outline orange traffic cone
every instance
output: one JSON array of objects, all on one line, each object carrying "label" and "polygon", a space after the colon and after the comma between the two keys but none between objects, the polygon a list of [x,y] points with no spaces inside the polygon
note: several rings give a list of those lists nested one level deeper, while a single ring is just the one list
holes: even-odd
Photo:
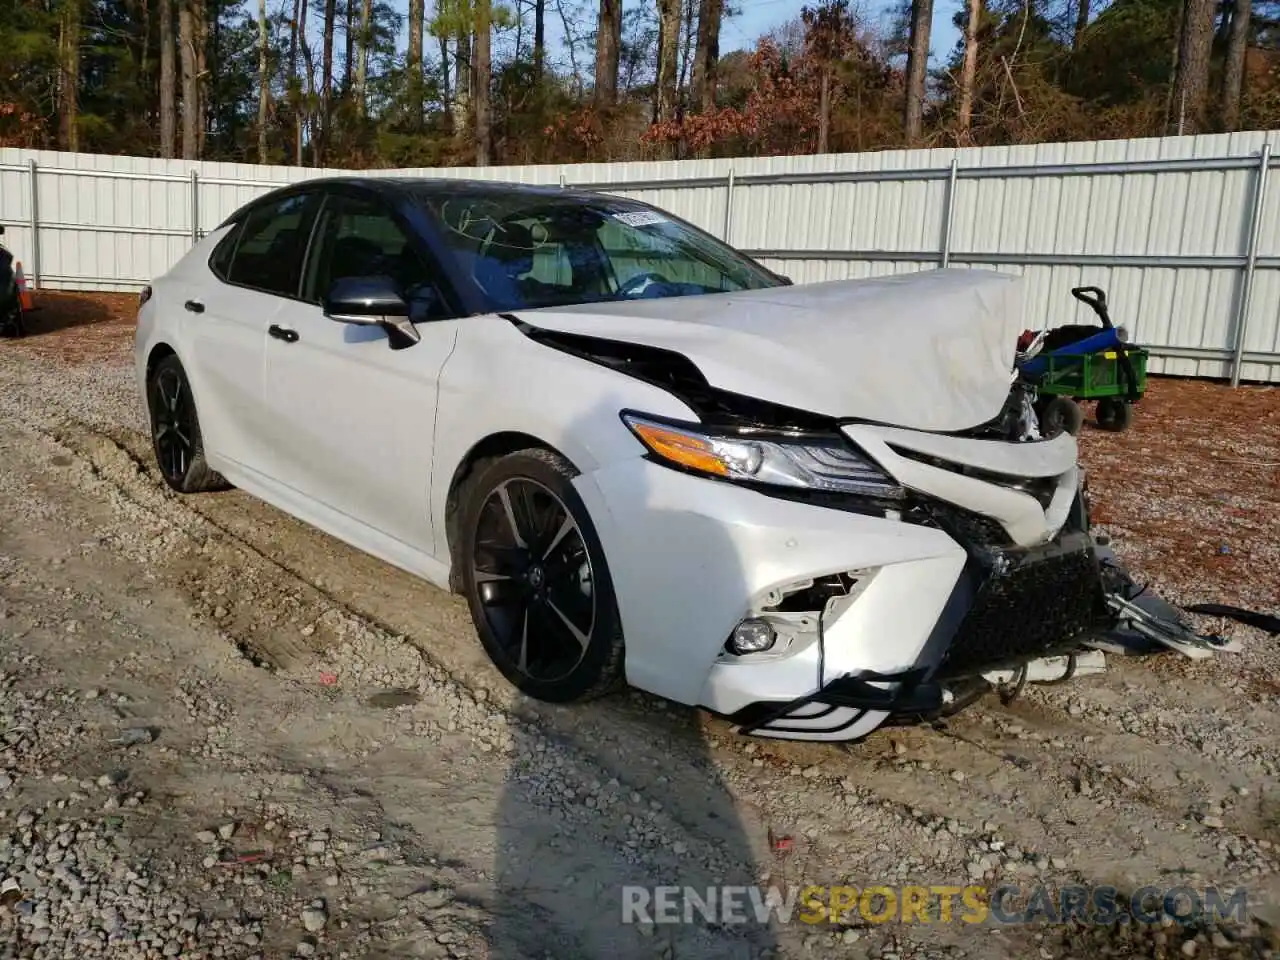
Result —
[{"label": "orange traffic cone", "polygon": [[20,261],[15,263],[15,281],[19,295],[19,301],[23,312],[30,312],[34,310],[34,298],[25,278]]}]

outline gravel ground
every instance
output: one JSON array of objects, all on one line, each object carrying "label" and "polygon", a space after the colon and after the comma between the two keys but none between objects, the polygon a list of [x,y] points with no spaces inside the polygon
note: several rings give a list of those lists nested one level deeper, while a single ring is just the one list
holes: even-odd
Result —
[{"label": "gravel ground", "polygon": [[[28,340],[0,343],[0,956],[651,957],[1252,957],[1277,955],[1280,893],[1280,642],[1237,625],[1207,623],[1241,638],[1243,653],[1206,660],[1109,661],[1107,674],[1030,691],[1008,706],[986,699],[947,725],[892,728],[849,746],[796,745],[738,739],[721,721],[632,692],[579,708],[552,708],[517,697],[482,657],[462,602],[364,556],[240,493],[173,497],[153,472],[130,370],[132,298],[44,294]],[[1156,380],[1129,434],[1086,433],[1082,442],[1100,519],[1138,575],[1178,602],[1217,601],[1280,610],[1280,396],[1274,390]],[[621,925],[621,884],[996,884],[1247,885],[1257,918],[1219,929],[1146,926],[903,924]]]}]

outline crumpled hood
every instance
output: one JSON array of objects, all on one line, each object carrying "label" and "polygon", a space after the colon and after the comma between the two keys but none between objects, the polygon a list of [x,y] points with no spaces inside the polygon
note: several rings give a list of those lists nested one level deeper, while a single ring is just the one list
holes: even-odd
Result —
[{"label": "crumpled hood", "polygon": [[847,280],[725,294],[647,299],[519,312],[533,327],[663,348],[686,355],[714,387],[819,414],[944,433],[973,427],[997,417],[1009,393],[1017,335],[1025,328],[1020,277],[983,270],[947,269],[862,280]]}]

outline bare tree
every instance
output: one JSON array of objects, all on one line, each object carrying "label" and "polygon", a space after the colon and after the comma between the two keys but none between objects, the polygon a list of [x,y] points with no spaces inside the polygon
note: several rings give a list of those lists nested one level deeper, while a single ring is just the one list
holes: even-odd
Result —
[{"label": "bare tree", "polygon": [[1076,15],[1073,38],[1073,50],[1078,51],[1081,47],[1084,33],[1088,25],[1091,11],[1091,5],[1090,0],[1077,0]]},{"label": "bare tree", "polygon": [[621,44],[622,22],[622,0],[600,0],[598,19],[594,84],[595,103],[600,106],[612,105],[616,100]]},{"label": "bare tree", "polygon": [[533,52],[535,79],[540,81],[544,73],[545,59],[545,34],[546,0],[534,0],[534,13],[535,17],[534,30],[534,48]]},{"label": "bare tree", "polygon": [[266,0],[259,0],[259,60],[258,64],[259,80],[258,125],[258,160],[260,164],[267,164],[268,138],[267,129],[269,106],[268,45],[268,30],[266,6]]},{"label": "bare tree", "polygon": [[1227,132],[1236,130],[1239,124],[1246,49],[1249,42],[1252,0],[1234,0],[1230,14],[1230,31],[1224,70],[1221,111],[1223,128]]},{"label": "bare tree", "polygon": [[927,75],[927,65],[930,49],[930,37],[933,14],[933,0],[912,0],[907,67],[904,123],[907,143],[917,143],[923,135],[923,108]]},{"label": "bare tree", "polygon": [[[368,104],[367,99],[367,89],[368,71],[372,38],[372,0],[363,0],[361,12],[359,41],[355,85],[357,108],[361,116],[367,115]],[[447,84],[445,88],[447,99]]]},{"label": "bare tree", "polygon": [[680,0],[658,0],[659,22],[659,44],[657,74],[656,116],[657,122],[664,122],[672,119],[675,111],[677,71],[682,7]]},{"label": "bare tree", "polygon": [[715,106],[717,79],[716,75],[719,56],[719,41],[723,11],[723,0],[699,0],[696,49],[694,59],[692,83],[692,96],[695,106],[703,113],[711,112]]},{"label": "bare tree", "polygon": [[408,94],[408,108],[411,115],[411,126],[416,130],[420,125],[422,120],[424,105],[423,74],[423,50],[425,19],[425,0],[408,0],[408,37],[405,63],[406,67]]},{"label": "bare tree", "polygon": [[59,63],[60,67],[59,98],[60,136],[62,149],[73,152],[79,151],[78,97],[81,59],[80,50],[81,19],[82,13],[78,0],[63,0],[59,28]]},{"label": "bare tree", "polygon": [[983,9],[982,0],[967,0],[967,10],[964,29],[964,52],[961,71],[957,123],[957,139],[962,145],[970,140],[976,73],[978,45],[978,32]]},{"label": "bare tree", "polygon": [[176,114],[176,89],[175,38],[173,16],[173,0],[159,0],[159,40],[160,46],[159,109],[160,141],[159,151],[162,158],[172,158],[174,154],[177,121]]},{"label": "bare tree", "polygon": [[322,42],[322,69],[320,115],[320,131],[319,142],[316,147],[317,155],[317,165],[322,165],[326,160],[327,148],[331,139],[332,100],[333,78],[333,51],[336,14],[336,0],[325,0]]},{"label": "bare tree", "polygon": [[1184,0],[1182,21],[1177,54],[1177,68],[1173,85],[1170,124],[1171,132],[1178,134],[1195,134],[1205,130],[1210,60],[1216,4],[1215,0]]},{"label": "bare tree", "polygon": [[475,37],[474,42],[472,96],[475,121],[476,153],[475,164],[480,167],[489,166],[491,151],[491,117],[490,104],[492,12],[489,0],[475,0]]},{"label": "bare tree", "polygon": [[179,0],[179,41],[180,47],[182,98],[182,159],[187,160],[200,159],[200,134],[203,124],[199,85],[199,63],[198,50],[201,32],[197,19],[199,12],[195,7],[195,0]]}]

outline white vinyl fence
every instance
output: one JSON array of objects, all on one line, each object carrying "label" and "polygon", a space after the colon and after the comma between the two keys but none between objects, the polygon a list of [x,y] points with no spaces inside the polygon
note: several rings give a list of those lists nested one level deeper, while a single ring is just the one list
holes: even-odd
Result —
[{"label": "white vinyl fence", "polygon": [[[1280,183],[1275,182],[1280,130],[1211,136],[793,157],[465,169],[370,171],[379,176],[473,177],[592,188],[654,203],[705,228],[801,283],[953,266],[982,267],[1027,274],[1027,327],[1093,319],[1068,293],[1072,286],[1093,285],[1106,289],[1114,318],[1153,351],[1153,372],[1280,382]],[[278,185],[342,171],[0,149],[0,221],[33,286],[68,290],[134,290],[167,268],[192,242],[243,203]]]}]

